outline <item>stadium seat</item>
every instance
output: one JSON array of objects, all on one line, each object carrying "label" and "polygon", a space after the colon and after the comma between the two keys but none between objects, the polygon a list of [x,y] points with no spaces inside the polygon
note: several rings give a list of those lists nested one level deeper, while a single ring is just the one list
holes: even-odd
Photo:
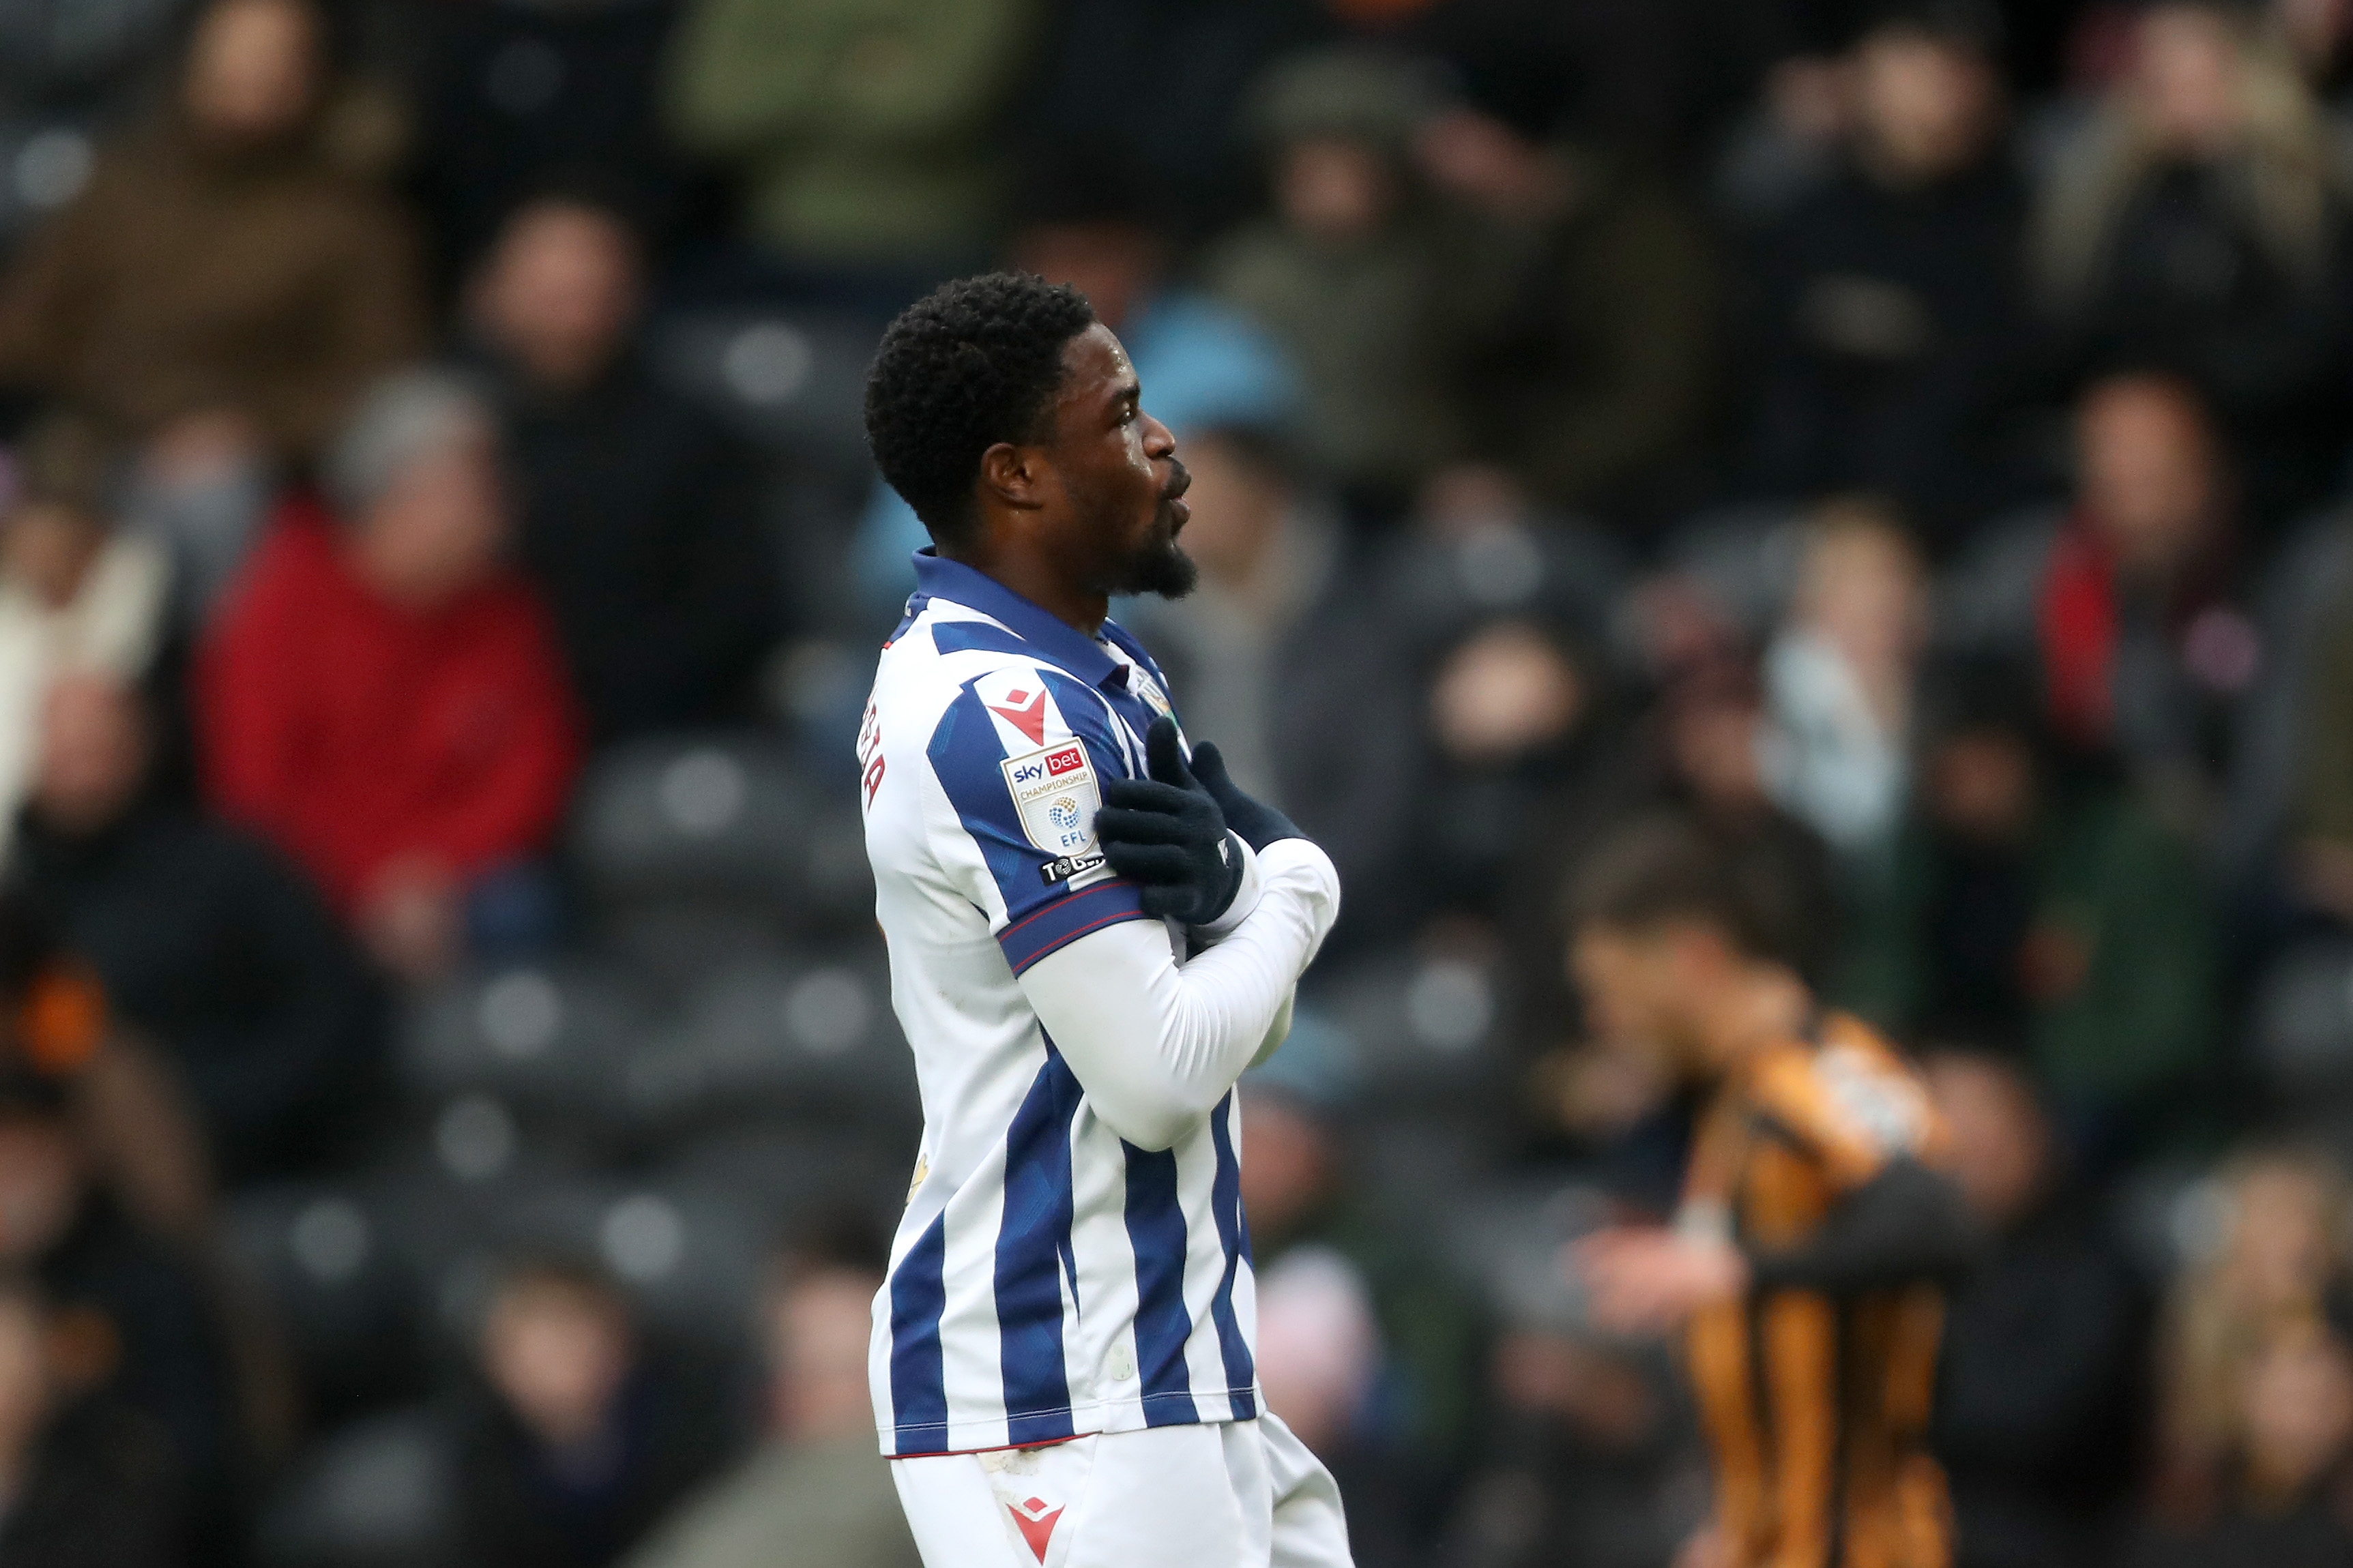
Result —
[{"label": "stadium seat", "polygon": [[2312,944],[2291,952],[2274,963],[2259,984],[2253,1014],[2252,1057],[2267,1089],[2280,1104],[2306,1113],[2342,1107],[2347,1095],[2353,1094],[2353,947],[2333,942]]},{"label": "stadium seat", "polygon": [[440,1568],[457,1557],[457,1491],[453,1455],[433,1408],[417,1407],[375,1416],[332,1434],[317,1446],[263,1510],[258,1534],[258,1558],[268,1568]]},{"label": "stadium seat", "polygon": [[488,1094],[518,1113],[590,1125],[621,1121],[630,1114],[626,1091],[628,1063],[659,1023],[654,1000],[618,966],[573,959],[496,968],[463,977],[427,995],[413,1007],[403,1030],[398,1058],[402,1079],[410,1090],[429,1103],[443,1104],[467,1095]]},{"label": "stadium seat", "polygon": [[1608,1222],[1610,1212],[1609,1201],[1597,1188],[1552,1177],[1534,1177],[1488,1185],[1456,1200],[1437,1233],[1446,1238],[1451,1260],[1465,1278],[1479,1281],[1508,1319],[1515,1324],[1576,1332],[1586,1328],[1586,1305],[1581,1289],[1564,1266],[1564,1251],[1573,1240]]},{"label": "stadium seat", "polygon": [[843,1214],[866,1217],[887,1229],[902,1208],[915,1156],[916,1136],[877,1133],[803,1122],[791,1124],[747,1124],[703,1134],[678,1150],[663,1177],[689,1187],[725,1192],[739,1198],[757,1214],[772,1237],[787,1241],[808,1224]]},{"label": "stadium seat", "polygon": [[2228,1221],[2226,1194],[2201,1163],[2186,1158],[2159,1162],[2128,1174],[2118,1184],[2112,1203],[2112,1225],[2126,1256],[2151,1287],[2159,1287],[2175,1278],[2181,1268],[2211,1254]]},{"label": "stadium seat", "polygon": [[673,314],[653,329],[652,363],[664,380],[717,412],[744,439],[767,451],[828,468],[864,470],[868,462],[863,423],[863,384],[878,332],[856,320],[763,305]]},{"label": "stadium seat", "polygon": [[603,910],[597,923],[596,948],[600,960],[620,964],[673,1004],[710,973],[742,963],[782,958],[797,945],[792,926],[780,910],[765,910],[738,899],[686,897],[633,900]]},{"label": "stadium seat", "polygon": [[1797,585],[1804,537],[1801,518],[1788,507],[1752,503],[1712,510],[1691,520],[1678,533],[1672,550],[1672,569],[1700,590],[1743,634],[1762,638],[1784,610]]},{"label": "stadium seat", "polygon": [[1367,957],[1336,975],[1312,977],[1314,999],[1355,1046],[1354,1075],[1365,1099],[1377,1105],[1458,1105],[1485,1101],[1495,1086],[1500,1068],[1498,1029],[1504,1000],[1490,969],[1461,958],[1421,955],[1409,951]]},{"label": "stadium seat", "polygon": [[891,1011],[888,968],[879,952],[866,951],[786,961],[757,961],[714,971],[688,997],[679,1047],[693,1062],[699,1095],[713,1106],[755,1106],[801,1116],[838,1116],[869,1126],[913,1128],[919,1118],[913,1059]]},{"label": "stadium seat", "polygon": [[872,889],[855,801],[828,795],[810,783],[784,743],[759,733],[714,733],[628,742],[596,760],[583,784],[575,825],[575,852],[593,892],[608,911],[631,906],[736,900],[793,922],[828,930],[871,913]]},{"label": "stadium seat", "polygon": [[752,1201],[687,1179],[596,1174],[529,1180],[501,1185],[480,1205],[467,1245],[449,1253],[441,1263],[433,1290],[443,1332],[454,1343],[470,1334],[502,1262],[533,1254],[593,1260],[632,1293],[657,1331],[724,1354],[739,1350],[767,1256],[772,1229]]},{"label": "stadium seat", "polygon": [[315,1411],[332,1414],[414,1394],[421,1385],[424,1371],[416,1333],[417,1288],[383,1205],[364,1182],[275,1185],[241,1193],[227,1205],[222,1234],[245,1275],[261,1288],[300,1369]]}]

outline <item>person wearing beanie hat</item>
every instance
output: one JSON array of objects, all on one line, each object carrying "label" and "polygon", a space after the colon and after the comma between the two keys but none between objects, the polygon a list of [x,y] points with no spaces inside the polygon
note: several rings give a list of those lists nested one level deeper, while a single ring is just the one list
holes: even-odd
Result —
[{"label": "person wearing beanie hat", "polygon": [[195,689],[201,757],[208,797],[221,813],[269,838],[307,869],[389,973],[417,982],[441,973],[471,944],[531,939],[501,924],[542,930],[550,917],[527,869],[554,832],[577,761],[579,721],[547,613],[528,585],[499,559],[510,526],[490,406],[463,377],[417,369],[378,384],[332,447],[323,472],[330,505],[302,495],[290,500],[198,649]]},{"label": "person wearing beanie hat", "polygon": [[1360,45],[1306,54],[1276,67],[1256,89],[1245,121],[1266,156],[1272,210],[1213,247],[1203,266],[1211,289],[1257,317],[1296,357],[1304,384],[1303,447],[1313,466],[1337,480],[1362,510],[1393,512],[1436,468],[1463,454],[1468,437],[1451,394],[1469,342],[1499,307],[1509,266],[1503,240],[1477,216],[1441,206],[1423,189],[1409,160],[1413,139],[1444,101],[1429,69],[1415,62]]}]

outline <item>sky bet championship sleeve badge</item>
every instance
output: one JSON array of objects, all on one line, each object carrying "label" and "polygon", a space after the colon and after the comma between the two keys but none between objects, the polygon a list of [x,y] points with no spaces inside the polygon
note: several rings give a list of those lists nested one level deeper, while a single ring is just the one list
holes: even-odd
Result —
[{"label": "sky bet championship sleeve badge", "polygon": [[1100,805],[1099,786],[1083,745],[1075,739],[1004,760],[1001,766],[1025,831],[1034,846],[1055,858],[1041,868],[1041,878],[1050,884],[1082,876],[1103,867],[1104,858],[1095,847],[1094,822]]}]

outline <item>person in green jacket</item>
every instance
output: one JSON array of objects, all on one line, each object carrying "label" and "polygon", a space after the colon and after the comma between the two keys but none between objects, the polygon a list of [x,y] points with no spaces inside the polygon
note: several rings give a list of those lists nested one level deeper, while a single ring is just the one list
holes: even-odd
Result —
[{"label": "person in green jacket", "polygon": [[1208,290],[1256,318],[1297,361],[1304,385],[1303,454],[1365,510],[1400,512],[1419,487],[1445,465],[1472,455],[1456,392],[1465,357],[1504,305],[1516,256],[1505,233],[1482,215],[1440,198],[1413,167],[1415,139],[1447,101],[1440,86],[1418,62],[1354,44],[1314,51],[1279,63],[1254,88],[1245,126],[1266,158],[1269,211],[1213,244],[1200,262]]},{"label": "person in green jacket", "polygon": [[985,258],[993,239],[1005,183],[991,133],[1027,62],[1040,5],[1034,0],[694,0],[681,24],[668,67],[667,117],[673,138],[685,151],[732,165],[741,174],[749,237],[786,265],[816,273],[891,272],[909,277],[946,272]]},{"label": "person in green jacket", "polygon": [[1854,890],[1834,999],[1905,1038],[2021,1043],[2094,1164],[2190,1136],[2217,1028],[2217,943],[2211,897],[2189,845],[2130,792],[2113,769],[2061,751],[2039,733],[2031,690],[1997,671],[1975,670],[1961,684],[1921,759],[1917,805],[1883,881]]}]

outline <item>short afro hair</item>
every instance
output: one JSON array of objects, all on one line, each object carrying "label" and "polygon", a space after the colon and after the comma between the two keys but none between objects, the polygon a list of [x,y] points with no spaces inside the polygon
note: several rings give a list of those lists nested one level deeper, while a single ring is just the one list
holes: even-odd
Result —
[{"label": "short afro hair", "polygon": [[982,456],[993,444],[1033,440],[1061,382],[1063,349],[1096,321],[1092,310],[1077,289],[1020,272],[998,272],[949,282],[907,309],[888,327],[869,374],[864,415],[872,456],[885,480],[904,499],[939,542],[957,539],[971,527],[973,485]]}]

